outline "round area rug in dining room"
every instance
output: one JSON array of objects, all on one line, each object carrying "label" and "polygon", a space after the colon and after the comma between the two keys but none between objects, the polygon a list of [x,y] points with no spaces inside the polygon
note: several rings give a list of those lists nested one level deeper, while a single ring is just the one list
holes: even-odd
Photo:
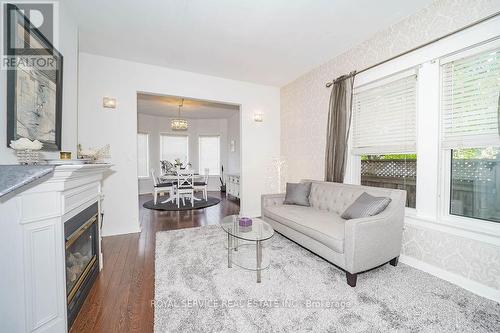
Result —
[{"label": "round area rug in dining room", "polygon": [[167,211],[180,211],[196,209],[201,209],[216,205],[222,200],[214,197],[209,196],[207,201],[203,200],[195,201],[194,204],[194,208],[191,204],[190,200],[185,199],[185,204],[184,206],[181,199],[180,206],[181,207],[177,207],[177,204],[172,202],[164,203],[160,202],[167,199],[164,197],[159,197],[156,206],[153,200],[148,201],[143,204],[143,207],[149,209]]}]

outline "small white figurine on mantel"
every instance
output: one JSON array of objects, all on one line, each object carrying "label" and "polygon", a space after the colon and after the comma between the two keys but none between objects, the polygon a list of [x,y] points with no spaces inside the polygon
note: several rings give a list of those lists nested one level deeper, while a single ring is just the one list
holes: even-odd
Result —
[{"label": "small white figurine on mantel", "polygon": [[16,150],[17,157],[20,164],[27,165],[33,165],[39,163],[39,150],[43,147],[43,143],[37,140],[32,141],[27,138],[21,138],[17,140],[11,140],[10,145],[12,149]]}]

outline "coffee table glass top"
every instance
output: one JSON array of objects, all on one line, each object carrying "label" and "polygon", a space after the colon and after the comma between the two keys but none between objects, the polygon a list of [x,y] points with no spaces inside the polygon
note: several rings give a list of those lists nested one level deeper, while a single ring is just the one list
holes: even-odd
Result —
[{"label": "coffee table glass top", "polygon": [[266,240],[270,238],[274,235],[274,230],[269,224],[262,220],[258,218],[252,218],[252,225],[248,226],[239,226],[239,220],[240,216],[236,215],[225,216],[221,222],[221,227],[228,233],[234,237],[245,240],[252,241],[261,241]]}]

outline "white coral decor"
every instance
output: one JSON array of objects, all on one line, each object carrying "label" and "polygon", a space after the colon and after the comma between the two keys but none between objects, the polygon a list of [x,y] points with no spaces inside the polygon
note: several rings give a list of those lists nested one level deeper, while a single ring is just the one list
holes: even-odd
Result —
[{"label": "white coral decor", "polygon": [[24,164],[37,164],[39,161],[39,155],[38,151],[42,148],[43,144],[37,140],[32,141],[26,138],[21,138],[17,140],[11,140],[10,147],[16,150],[17,156],[19,163]]},{"label": "white coral decor", "polygon": [[39,150],[41,149],[43,145],[40,141],[36,140],[32,141],[26,138],[21,138],[17,140],[11,140],[10,147],[16,150]]}]

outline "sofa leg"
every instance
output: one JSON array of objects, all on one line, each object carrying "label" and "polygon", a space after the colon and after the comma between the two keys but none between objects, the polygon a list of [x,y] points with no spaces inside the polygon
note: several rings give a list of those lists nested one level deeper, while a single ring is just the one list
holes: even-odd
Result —
[{"label": "sofa leg", "polygon": [[354,287],[356,286],[357,276],[357,274],[352,274],[348,272],[346,272],[347,282],[349,286]]},{"label": "sofa leg", "polygon": [[397,266],[399,257],[400,256],[396,257],[391,260],[390,260],[389,264],[390,262],[390,265],[395,266],[393,267]]}]

